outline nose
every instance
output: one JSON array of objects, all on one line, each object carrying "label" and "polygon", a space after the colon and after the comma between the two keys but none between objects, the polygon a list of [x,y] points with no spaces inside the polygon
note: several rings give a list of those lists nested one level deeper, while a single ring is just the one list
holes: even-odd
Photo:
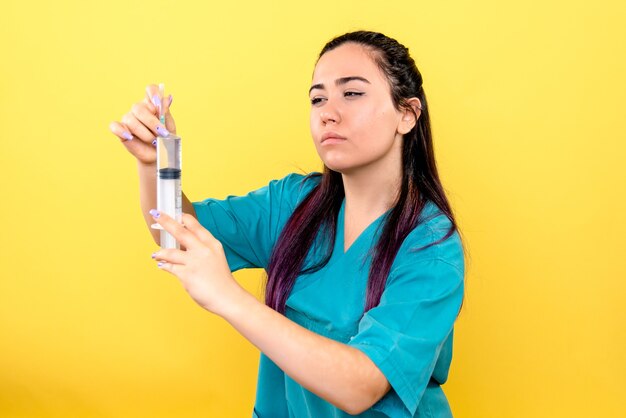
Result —
[{"label": "nose", "polygon": [[320,118],[323,125],[327,125],[328,123],[332,123],[336,124],[340,122],[341,118],[339,112],[327,102],[322,112],[320,112]]}]

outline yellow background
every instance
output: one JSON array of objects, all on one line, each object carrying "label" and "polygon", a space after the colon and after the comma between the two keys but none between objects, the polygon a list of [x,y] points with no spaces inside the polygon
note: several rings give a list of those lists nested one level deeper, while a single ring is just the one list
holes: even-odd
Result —
[{"label": "yellow background", "polygon": [[[224,322],[196,306],[173,277],[157,270],[149,255],[155,250],[139,213],[135,163],[107,128],[142,97],[145,84],[162,81],[174,96],[173,110],[184,144],[184,190],[193,200],[244,193],[293,171],[321,168],[309,136],[307,91],[317,52],[334,35],[361,28],[386,32],[409,47],[423,73],[432,115],[438,163],[469,250],[466,300],[456,328],[455,353],[446,392],[457,418],[548,417],[624,417],[626,385],[626,265],[624,261],[626,158],[626,7],[619,1],[373,1],[258,2],[82,1],[37,2],[6,0],[0,5],[0,188],[0,417],[248,417],[254,402],[258,351]],[[259,270],[235,274],[251,292],[259,293],[262,275]]]}]

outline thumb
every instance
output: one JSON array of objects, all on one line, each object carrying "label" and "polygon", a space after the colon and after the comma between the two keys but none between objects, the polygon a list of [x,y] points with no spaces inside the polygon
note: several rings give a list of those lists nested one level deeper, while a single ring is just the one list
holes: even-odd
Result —
[{"label": "thumb", "polygon": [[176,133],[176,127],[174,119],[170,111],[170,107],[173,101],[173,97],[171,94],[166,98],[164,98],[163,102],[166,128],[172,133]]}]

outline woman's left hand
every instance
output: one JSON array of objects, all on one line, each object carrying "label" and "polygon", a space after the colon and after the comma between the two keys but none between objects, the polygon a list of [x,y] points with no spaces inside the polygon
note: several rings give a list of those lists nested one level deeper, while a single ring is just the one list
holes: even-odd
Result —
[{"label": "woman's left hand", "polygon": [[201,307],[221,316],[224,311],[242,291],[246,292],[233,278],[225,256],[222,244],[191,215],[187,214],[182,215],[181,224],[169,216],[152,209],[150,213],[158,224],[171,234],[186,250],[168,249],[161,249],[151,256],[159,262],[158,267],[178,277],[186,291]]}]

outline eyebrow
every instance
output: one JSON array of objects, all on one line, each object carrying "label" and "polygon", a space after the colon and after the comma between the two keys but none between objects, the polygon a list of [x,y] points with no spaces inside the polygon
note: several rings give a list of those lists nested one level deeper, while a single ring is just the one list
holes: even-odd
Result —
[{"label": "eyebrow", "polygon": [[[335,80],[335,85],[339,86],[347,83],[351,81],[360,81],[364,82],[368,84],[371,84],[368,80],[362,77],[358,76],[350,76],[346,77],[342,77]],[[309,94],[314,89],[325,89],[324,84],[319,83],[321,84],[316,84],[312,86],[309,90]]]}]

